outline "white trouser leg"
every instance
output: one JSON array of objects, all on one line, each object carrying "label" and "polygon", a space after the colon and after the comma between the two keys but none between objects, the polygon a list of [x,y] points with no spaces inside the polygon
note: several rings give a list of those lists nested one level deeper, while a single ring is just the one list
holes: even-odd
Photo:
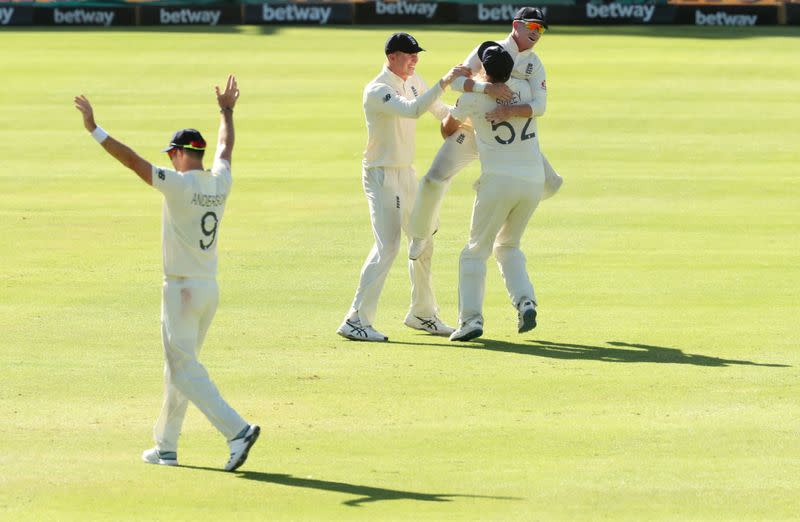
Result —
[{"label": "white trouser leg", "polygon": [[187,400],[192,402],[226,438],[230,439],[247,426],[247,422],[225,402],[203,366],[197,359],[197,354],[215,313],[218,301],[218,287],[214,280],[177,280],[171,279],[164,282],[162,305],[162,335],[166,360],[165,375],[165,397],[161,413],[153,430],[158,448],[163,451],[177,451],[177,444],[186,410]]},{"label": "white trouser leg", "polygon": [[362,178],[363,186],[368,203],[373,234],[375,242],[362,268],[358,287],[352,305],[347,315],[348,319],[357,313],[362,325],[372,325],[376,317],[378,301],[388,273],[399,250],[402,229],[401,194],[398,182],[398,169],[382,168],[364,168]]},{"label": "white trouser leg", "polygon": [[520,181],[515,179],[513,183],[518,199],[516,206],[510,211],[495,240],[494,253],[508,292],[514,306],[524,297],[530,297],[536,305],[535,292],[527,273],[525,255],[519,248],[521,239],[529,221],[541,198],[542,190],[542,184]]},{"label": "white trouser leg", "polygon": [[[161,412],[154,428],[154,435],[159,451],[177,451],[179,439],[189,400],[172,384],[169,365],[165,362],[164,369],[164,380],[165,394]],[[207,314],[207,319],[200,322],[197,344],[195,352],[198,357],[203,344],[204,339],[214,314]],[[165,315],[163,308],[166,301],[162,299],[162,342],[166,348],[168,341],[168,335],[166,329],[166,323],[163,319]]]},{"label": "white trouser leg", "polygon": [[419,189],[410,218],[410,237],[427,238],[434,232],[437,226],[441,202],[452,178],[472,161],[478,158],[476,142],[473,129],[469,126],[460,128],[445,140],[436,155],[429,169],[420,181]]},{"label": "white trouser leg", "polygon": [[460,255],[459,272],[459,324],[477,315],[481,315],[484,296],[486,268],[486,262],[490,255],[497,235],[504,223],[506,217],[516,202],[513,192],[506,189],[509,176],[482,176],[477,184],[477,192],[473,207],[469,240]]},{"label": "white trouser leg", "polygon": [[563,179],[554,169],[544,155],[542,155],[545,176],[544,180],[544,188],[541,199],[547,199],[555,195],[558,191],[563,183]]},{"label": "white trouser leg", "polygon": [[[419,317],[430,317],[438,313],[438,307],[433,290],[431,269],[432,265],[432,258],[434,249],[433,242],[428,242],[425,249],[417,259],[408,262],[409,273],[411,284],[411,301],[409,312]],[[401,173],[399,180],[402,196],[400,200],[401,212],[401,226],[410,241],[409,221],[411,209],[416,196],[417,182],[413,169],[408,169]]]},{"label": "white trouser leg", "polygon": [[[169,367],[165,362],[164,371],[164,381],[165,393],[162,408],[153,430],[157,448],[162,451],[177,451],[179,439],[189,400],[171,383]],[[166,334],[162,323],[162,339],[166,347]]]}]

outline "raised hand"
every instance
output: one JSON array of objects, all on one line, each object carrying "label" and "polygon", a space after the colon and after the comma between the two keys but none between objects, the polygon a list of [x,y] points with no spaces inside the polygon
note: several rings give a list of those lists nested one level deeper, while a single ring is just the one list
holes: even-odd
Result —
[{"label": "raised hand", "polygon": [[224,91],[221,93],[219,86],[215,86],[215,91],[220,109],[225,110],[232,110],[237,102],[240,93],[236,79],[234,75],[229,75],[227,81]]},{"label": "raised hand", "polygon": [[75,107],[82,113],[85,128],[90,132],[94,131],[97,127],[94,118],[93,109],[89,101],[83,94],[74,98]]}]

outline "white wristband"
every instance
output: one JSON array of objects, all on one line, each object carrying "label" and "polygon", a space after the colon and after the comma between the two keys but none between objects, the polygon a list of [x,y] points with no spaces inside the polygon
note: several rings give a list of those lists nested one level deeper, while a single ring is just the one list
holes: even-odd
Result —
[{"label": "white wristband", "polygon": [[108,138],[109,134],[103,129],[99,126],[95,126],[97,127],[91,132],[92,137],[99,143],[101,144]]},{"label": "white wristband", "polygon": [[473,83],[472,92],[477,93],[484,93],[486,88],[491,84],[484,82],[477,82],[477,81]]}]

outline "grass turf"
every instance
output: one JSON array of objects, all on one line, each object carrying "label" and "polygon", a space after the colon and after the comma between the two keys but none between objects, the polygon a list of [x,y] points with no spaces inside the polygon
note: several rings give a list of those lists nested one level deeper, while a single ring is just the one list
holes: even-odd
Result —
[{"label": "grass turf", "polygon": [[[0,248],[3,252],[0,276],[0,519],[168,519],[370,520],[793,519],[797,513],[800,467],[797,303],[800,274],[797,77],[800,73],[800,35],[795,28],[556,28],[536,47],[548,70],[549,108],[539,125],[544,151],[567,180],[560,194],[539,206],[523,244],[540,302],[540,327],[520,337],[497,270],[488,269],[485,338],[461,347],[402,327],[409,292],[404,260],[398,259],[384,290],[376,325],[393,340],[389,345],[346,342],[334,334],[355,290],[359,269],[372,241],[359,177],[364,140],[361,89],[380,69],[383,39],[395,28],[111,30],[4,30],[4,88],[0,104],[5,123],[0,130]],[[243,94],[236,112],[235,180],[220,238],[222,299],[201,357],[227,400],[265,431],[240,474],[218,472],[228,455],[223,439],[191,408],[179,453],[184,468],[166,469],[140,463],[161,400],[160,293],[160,196],[111,159],[87,136],[70,99],[83,92],[94,102],[98,123],[152,161],[166,162],[157,152],[177,127],[196,126],[212,141],[217,123],[212,87],[230,72],[238,74]],[[455,181],[444,205],[435,261],[435,281],[444,319],[455,321],[458,254],[466,239],[476,164]],[[418,69],[430,83],[483,39],[502,37],[502,27],[422,27],[412,30],[426,49]],[[418,125],[417,170],[423,173],[439,144],[436,122],[426,116]]]}]

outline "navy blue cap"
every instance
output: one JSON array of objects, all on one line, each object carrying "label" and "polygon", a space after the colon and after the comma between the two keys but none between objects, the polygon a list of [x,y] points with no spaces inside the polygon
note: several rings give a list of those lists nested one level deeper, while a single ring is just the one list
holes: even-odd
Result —
[{"label": "navy blue cap", "polygon": [[548,28],[545,17],[544,13],[541,8],[533,7],[524,7],[519,9],[515,15],[513,20],[521,20],[540,23],[543,27]]},{"label": "navy blue cap", "polygon": [[182,148],[194,150],[205,150],[206,146],[206,143],[200,132],[195,129],[183,129],[175,132],[168,146],[161,151],[166,152],[176,148]]},{"label": "navy blue cap", "polygon": [[495,82],[504,82],[509,79],[514,65],[514,61],[510,54],[501,46],[497,43],[493,41],[487,41],[480,45],[478,51],[478,55],[488,76]]},{"label": "navy blue cap", "polygon": [[411,54],[423,51],[425,50],[420,47],[416,39],[407,33],[399,32],[391,35],[387,40],[385,44],[385,54],[387,55],[399,51]]}]

